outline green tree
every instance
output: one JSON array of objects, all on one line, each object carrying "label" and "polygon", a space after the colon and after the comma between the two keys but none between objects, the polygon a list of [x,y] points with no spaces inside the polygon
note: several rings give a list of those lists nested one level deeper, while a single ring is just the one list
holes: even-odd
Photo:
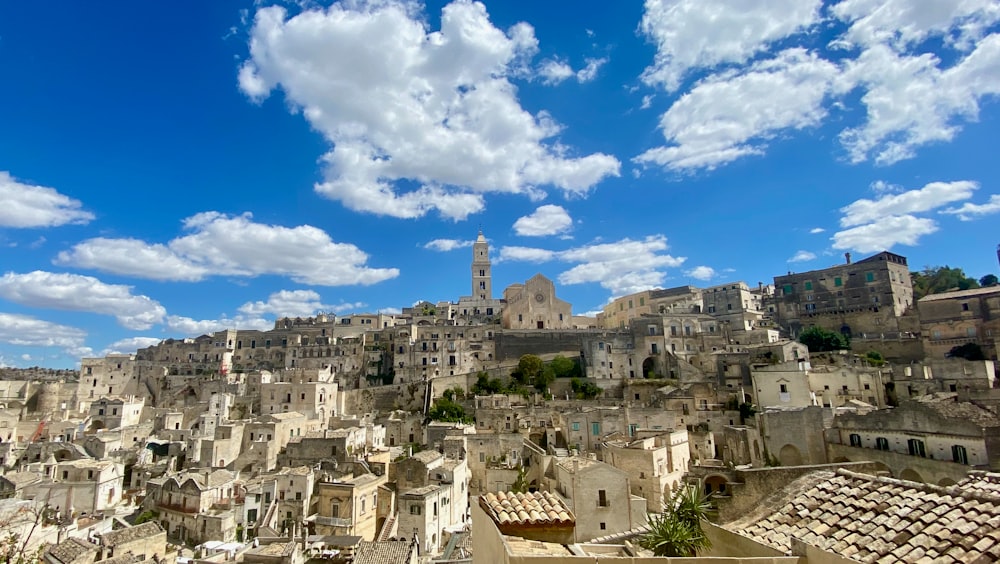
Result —
[{"label": "green tree", "polygon": [[949,351],[946,356],[954,358],[961,358],[972,361],[988,360],[981,347],[976,343],[967,343],[962,345],[956,346]]},{"label": "green tree", "polygon": [[511,374],[512,378],[522,385],[528,385],[534,382],[537,376],[540,375],[544,367],[544,363],[540,357],[530,354],[526,354],[520,358],[517,366]]},{"label": "green tree", "polygon": [[979,287],[979,283],[973,278],[967,276],[961,268],[951,268],[947,266],[939,266],[935,267],[925,267],[921,272],[911,272],[914,299],[918,300],[927,295],[945,292],[951,290],[963,290]]},{"label": "green tree", "polygon": [[979,279],[980,286],[985,287],[992,287],[998,285],[1000,281],[996,275],[992,274],[988,274]]},{"label": "green tree", "polygon": [[880,352],[872,350],[866,353],[866,358],[872,366],[882,366],[885,364],[885,360],[883,356]]},{"label": "green tree", "polygon": [[817,326],[813,326],[806,329],[801,332],[798,339],[801,343],[806,345],[810,352],[821,352],[850,349],[850,344],[848,339],[844,334],[826,330]]},{"label": "green tree", "polygon": [[602,391],[600,387],[593,383],[588,381],[582,381],[576,377],[571,380],[571,388],[574,394],[574,397],[578,399],[593,399],[599,396]]},{"label": "green tree", "polygon": [[548,386],[555,380],[555,373],[551,367],[552,366],[544,366],[542,370],[535,377],[532,382],[536,389],[543,392],[547,390]]},{"label": "green tree", "polygon": [[463,407],[455,401],[444,397],[436,399],[427,415],[433,420],[447,422],[474,423],[473,418],[467,415]]},{"label": "green tree", "polygon": [[550,361],[549,365],[552,369],[556,378],[562,378],[575,376],[578,372],[577,363],[570,359],[561,355],[557,355]]},{"label": "green tree", "polygon": [[708,499],[702,495],[696,486],[685,485],[674,492],[667,502],[667,507],[664,513],[652,516],[649,521],[650,531],[639,539],[640,546],[652,551],[656,557],[695,557],[699,550],[710,548],[711,543],[701,527],[701,522],[707,519],[707,513],[712,509]]}]

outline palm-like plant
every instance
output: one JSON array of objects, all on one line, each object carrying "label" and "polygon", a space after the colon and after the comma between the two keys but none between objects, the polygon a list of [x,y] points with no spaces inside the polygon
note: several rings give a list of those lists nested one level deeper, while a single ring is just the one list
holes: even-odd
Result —
[{"label": "palm-like plant", "polygon": [[638,541],[641,547],[651,550],[656,556],[679,557],[691,557],[696,555],[698,550],[710,548],[711,543],[701,527],[701,521],[707,519],[707,514],[711,507],[708,498],[702,495],[697,487],[688,485],[680,488],[673,493],[667,503],[667,510],[662,514],[652,516],[649,521],[650,531]]}]

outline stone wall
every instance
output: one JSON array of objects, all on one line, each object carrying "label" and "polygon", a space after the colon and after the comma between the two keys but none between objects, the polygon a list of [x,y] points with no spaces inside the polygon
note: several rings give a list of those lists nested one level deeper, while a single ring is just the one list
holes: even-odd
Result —
[{"label": "stone wall", "polygon": [[548,354],[562,354],[568,357],[577,357],[583,345],[583,339],[592,333],[586,330],[553,331],[543,330],[505,330],[497,332],[495,338],[496,358],[501,361],[516,361],[525,354],[532,354],[540,356]]}]

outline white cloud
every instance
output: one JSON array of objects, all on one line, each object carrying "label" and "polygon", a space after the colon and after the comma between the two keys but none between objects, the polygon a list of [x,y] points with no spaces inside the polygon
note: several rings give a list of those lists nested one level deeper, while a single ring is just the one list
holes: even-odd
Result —
[{"label": "white cloud", "polygon": [[860,199],[840,209],[844,214],[840,221],[841,227],[849,227],[877,221],[886,216],[899,216],[928,211],[952,202],[968,199],[979,186],[975,181],[955,181],[953,182],[932,182],[919,189],[885,195],[875,200]]},{"label": "white cloud", "polygon": [[537,208],[532,214],[520,217],[513,225],[515,232],[521,236],[545,236],[563,233],[572,227],[572,219],[565,209],[557,205],[544,205]]},{"label": "white cloud", "polygon": [[0,313],[0,342],[23,346],[57,347],[72,351],[78,351],[85,348],[83,344],[86,337],[86,332],[78,328],[58,324],[38,319],[27,315]]},{"label": "white cloud", "polygon": [[18,182],[6,171],[0,171],[0,200],[3,204],[0,208],[0,227],[21,228],[51,227],[69,224],[85,224],[94,219],[94,215],[81,209],[81,202],[66,196],[51,188]]},{"label": "white cloud", "polygon": [[456,249],[470,247],[474,244],[473,240],[441,239],[435,239],[425,244],[422,248],[443,252],[448,252]]},{"label": "white cloud", "polygon": [[56,264],[96,269],[122,275],[161,280],[197,281],[212,275],[254,277],[260,275],[287,276],[297,283],[327,286],[372,284],[398,276],[398,268],[371,268],[366,265],[369,256],[352,244],[334,242],[324,230],[306,224],[293,228],[255,223],[249,213],[238,216],[229,216],[216,212],[204,212],[183,220],[184,226],[190,234],[171,240],[167,245],[147,243],[132,239],[114,239],[98,238],[87,240],[58,255]]},{"label": "white cloud", "polygon": [[977,219],[981,216],[992,214],[1000,212],[1000,194],[995,194],[990,196],[988,202],[983,204],[976,204],[968,202],[957,208],[949,208],[938,212],[944,214],[957,215],[961,221],[969,221]]},{"label": "white cloud", "polygon": [[651,107],[652,101],[655,97],[655,95],[644,95],[641,102],[640,109],[648,109]]},{"label": "white cloud", "polygon": [[506,246],[501,248],[496,263],[508,261],[515,261],[539,263],[553,260],[558,254],[554,251],[534,248],[515,246]]},{"label": "white cloud", "polygon": [[592,81],[596,78],[598,72],[601,67],[608,62],[608,58],[587,58],[585,67],[576,72],[576,77],[579,83],[586,83]]},{"label": "white cloud", "polygon": [[920,218],[910,215],[881,217],[877,222],[854,227],[835,233],[833,237],[833,249],[853,249],[864,253],[888,250],[898,244],[913,246],[917,244],[920,237],[937,231],[938,227],[932,219]]},{"label": "white cloud", "polygon": [[129,329],[144,330],[163,321],[167,311],[162,305],[147,296],[131,294],[131,286],[106,284],[94,277],[65,273],[54,273],[42,271],[36,271],[25,274],[7,272],[0,280],[0,296],[12,302],[33,307],[88,312],[114,316],[121,325]]},{"label": "white cloud", "polygon": [[690,270],[685,271],[685,275],[692,278],[703,281],[711,280],[717,273],[713,268],[706,266],[697,266]]},{"label": "white cloud", "polygon": [[152,337],[132,337],[117,341],[111,344],[98,355],[101,356],[106,356],[109,354],[132,354],[136,352],[140,349],[147,348],[159,344],[163,339]]},{"label": "white cloud", "polygon": [[654,62],[643,71],[642,79],[647,85],[661,86],[670,91],[676,90],[690,69],[709,68],[725,63],[743,63],[775,42],[804,30],[818,21],[821,0],[646,0],[640,31],[658,47]]},{"label": "white cloud", "polygon": [[[532,194],[541,186],[552,186],[573,194],[584,194],[606,177],[619,175],[620,162],[612,156],[600,153],[577,157],[553,139],[561,129],[546,112],[533,115],[521,108],[509,77],[527,75],[527,62],[539,49],[531,26],[521,23],[504,32],[494,27],[482,3],[458,0],[442,8],[440,31],[429,31],[417,4],[395,0],[337,3],[325,9],[310,9],[290,18],[281,6],[258,9],[251,34],[250,57],[239,70],[239,85],[243,92],[258,102],[279,87],[294,110],[299,111],[334,146],[325,157],[325,180],[315,190],[353,210],[404,218],[420,217],[435,209],[445,218],[462,219],[485,208],[483,194],[492,192]],[[419,187],[407,192],[400,181],[410,181]]]},{"label": "white cloud", "polygon": [[848,81],[862,85],[866,90],[861,99],[867,110],[867,121],[861,126],[844,130],[839,136],[853,163],[861,162],[873,157],[877,164],[889,165],[914,156],[916,148],[929,143],[949,141],[961,130],[959,120],[976,121],[981,98],[1000,93],[1000,34],[993,34],[982,40],[970,54],[949,68],[941,71],[939,59],[932,53],[913,55],[899,54],[886,45],[876,45],[867,49],[855,60],[846,65],[845,75]]},{"label": "white cloud", "polygon": [[817,257],[814,253],[807,251],[803,250],[799,250],[790,258],[789,258],[787,262],[804,262],[813,260]]},{"label": "white cloud", "polygon": [[823,228],[818,227],[810,229],[809,233],[812,234],[817,234],[822,233],[826,230]]},{"label": "white cloud", "polygon": [[258,317],[247,317],[239,315],[230,318],[224,315],[219,319],[197,320],[189,317],[172,315],[167,318],[166,325],[169,330],[188,336],[194,337],[212,333],[223,330],[236,328],[243,329],[253,329],[262,331],[273,329],[274,325],[273,321]]},{"label": "white cloud", "polygon": [[248,302],[239,308],[239,312],[252,316],[259,316],[271,314],[277,317],[308,317],[320,312],[330,312],[337,313],[354,310],[364,307],[366,304],[360,302],[354,303],[342,303],[334,305],[322,304],[320,295],[312,290],[283,290],[270,294],[267,301]]},{"label": "white cloud", "polygon": [[687,258],[661,254],[668,249],[666,237],[660,235],[654,235],[638,241],[626,239],[610,243],[598,243],[560,251],[521,247],[501,247],[500,259],[511,261],[544,262],[555,260],[577,264],[558,276],[558,283],[567,285],[596,282],[616,295],[622,295],[660,286],[665,278],[664,268],[679,267]]},{"label": "white cloud", "polygon": [[542,78],[544,84],[552,85],[557,84],[571,77],[575,74],[571,66],[563,61],[555,59],[546,59],[539,66],[538,73]]},{"label": "white cloud", "polygon": [[744,156],[763,153],[765,141],[788,129],[802,129],[818,125],[827,113],[822,104],[827,94],[836,89],[840,71],[836,65],[802,49],[789,49],[778,54],[772,59],[758,62],[742,72],[727,72],[708,77],[674,103],[661,117],[660,126],[668,146],[652,148],[632,160],[638,163],[659,165],[674,170],[711,169]]},{"label": "white cloud", "polygon": [[886,44],[902,51],[932,36],[943,36],[947,44],[965,48],[973,41],[979,38],[986,28],[1000,20],[1000,5],[994,0],[937,0],[930,2],[915,2],[911,0],[844,0],[831,7],[830,12],[836,17],[850,24],[849,30],[839,40],[850,45],[863,45]]}]

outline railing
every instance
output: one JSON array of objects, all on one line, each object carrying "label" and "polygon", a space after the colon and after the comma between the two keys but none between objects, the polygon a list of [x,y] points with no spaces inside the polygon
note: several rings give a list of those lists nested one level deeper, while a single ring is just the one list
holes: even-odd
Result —
[{"label": "railing", "polygon": [[314,523],[321,525],[348,528],[352,526],[352,519],[322,516],[316,515]]}]

